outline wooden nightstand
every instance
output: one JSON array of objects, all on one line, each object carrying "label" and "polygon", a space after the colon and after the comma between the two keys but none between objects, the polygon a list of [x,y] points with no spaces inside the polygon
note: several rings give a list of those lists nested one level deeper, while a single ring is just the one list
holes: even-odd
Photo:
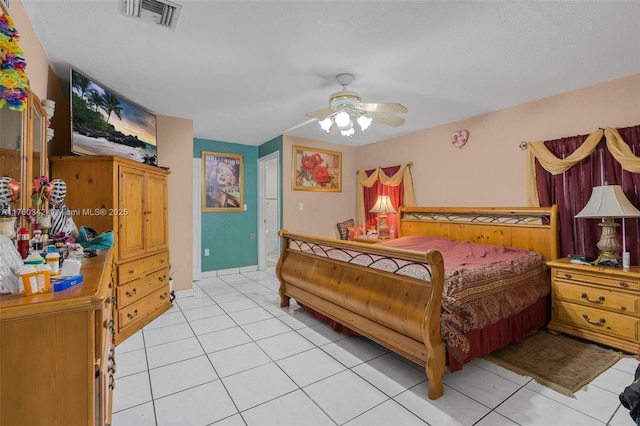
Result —
[{"label": "wooden nightstand", "polygon": [[547,329],[568,334],[636,354],[640,354],[640,267],[634,266],[627,270],[569,263],[568,259],[560,259],[546,263],[551,267],[552,317]]}]

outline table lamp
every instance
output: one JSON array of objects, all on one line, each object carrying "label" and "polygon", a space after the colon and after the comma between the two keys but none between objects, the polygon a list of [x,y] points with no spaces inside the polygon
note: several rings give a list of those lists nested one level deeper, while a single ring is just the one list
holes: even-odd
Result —
[{"label": "table lamp", "polygon": [[379,213],[378,220],[378,232],[380,238],[385,238],[389,236],[389,228],[387,224],[387,214],[396,212],[388,195],[380,195],[372,209],[368,211],[374,213]]},{"label": "table lamp", "polygon": [[600,249],[600,253],[594,264],[609,264],[616,267],[619,263],[617,254],[621,248],[621,243],[617,240],[616,228],[620,225],[614,222],[613,218],[629,218],[640,217],[640,212],[626,197],[620,185],[609,185],[605,184],[606,185],[594,187],[590,198],[586,205],[574,218],[601,218],[602,222],[597,225],[603,228],[600,240],[596,245]]}]

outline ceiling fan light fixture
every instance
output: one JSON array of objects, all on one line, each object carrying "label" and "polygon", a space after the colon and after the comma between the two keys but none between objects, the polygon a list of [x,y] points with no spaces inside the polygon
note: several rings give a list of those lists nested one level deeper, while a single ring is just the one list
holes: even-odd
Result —
[{"label": "ceiling fan light fixture", "polygon": [[357,119],[358,124],[359,124],[362,131],[365,131],[371,124],[373,120],[369,117],[362,115],[360,115]]},{"label": "ceiling fan light fixture", "polygon": [[355,131],[352,125],[351,128],[347,130],[341,130],[341,134],[344,136],[350,136],[354,134],[355,132]]},{"label": "ceiling fan light fixture", "polygon": [[340,111],[335,117],[335,122],[339,129],[342,130],[349,130],[347,129],[353,128],[353,123],[351,120],[350,116],[347,112],[343,111]]},{"label": "ceiling fan light fixture", "polygon": [[[342,85],[343,90],[332,94],[329,98],[330,108],[324,108],[305,114],[312,119],[302,124],[303,125],[313,121],[318,121],[322,129],[332,135],[352,136],[355,132],[355,123],[358,123],[360,130],[365,131],[370,127],[374,120],[383,124],[394,127],[400,126],[406,121],[389,113],[404,113],[408,112],[404,106],[398,103],[363,103],[360,94],[348,90],[348,86],[354,79],[352,74],[343,73],[336,76],[338,83]],[[291,129],[300,127],[299,125]]]},{"label": "ceiling fan light fixture", "polygon": [[331,119],[331,117],[327,117],[319,122],[320,125],[323,130],[327,132],[330,132],[330,130],[333,124],[333,122]]}]

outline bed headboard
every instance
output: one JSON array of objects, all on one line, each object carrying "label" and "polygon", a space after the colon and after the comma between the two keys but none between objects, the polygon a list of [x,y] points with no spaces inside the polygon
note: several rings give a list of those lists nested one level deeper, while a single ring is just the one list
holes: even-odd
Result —
[{"label": "bed headboard", "polygon": [[550,207],[520,207],[516,208],[500,207],[401,207],[398,212],[399,231],[397,236],[421,235],[440,236],[458,240],[466,240],[486,244],[523,248],[535,251],[552,260],[557,259],[559,250],[558,231],[557,204]]}]

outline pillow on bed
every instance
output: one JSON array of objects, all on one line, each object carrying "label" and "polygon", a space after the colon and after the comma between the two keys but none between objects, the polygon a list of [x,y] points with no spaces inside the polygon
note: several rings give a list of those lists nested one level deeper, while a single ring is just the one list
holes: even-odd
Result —
[{"label": "pillow on bed", "polygon": [[349,227],[353,227],[355,226],[355,222],[353,218],[350,219],[343,222],[337,223],[337,227],[339,234],[341,240],[347,240],[349,235]]},{"label": "pillow on bed", "polygon": [[352,227],[348,227],[348,241],[353,241],[357,235],[358,236],[363,235],[364,233],[362,226],[354,227],[356,226]]}]

